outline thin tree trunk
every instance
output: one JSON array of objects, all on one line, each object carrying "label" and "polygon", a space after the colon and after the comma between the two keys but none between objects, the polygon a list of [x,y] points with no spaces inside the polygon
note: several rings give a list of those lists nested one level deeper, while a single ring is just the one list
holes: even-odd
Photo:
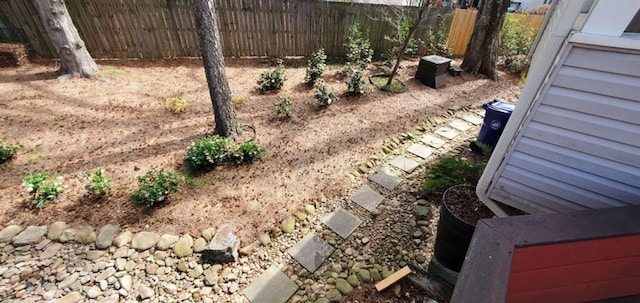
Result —
[{"label": "thin tree trunk", "polygon": [[94,78],[98,67],[86,48],[70,16],[63,0],[33,0],[33,4],[39,16],[47,34],[55,48],[60,60],[60,66],[59,73],[65,76]]},{"label": "thin tree trunk", "polygon": [[467,47],[461,68],[470,73],[475,74],[483,74],[493,80],[497,80],[497,74],[496,70],[500,44],[500,36],[507,9],[510,3],[508,0],[486,0],[480,9],[478,15],[471,40]]},{"label": "thin tree trunk", "polygon": [[194,0],[194,13],[198,34],[205,72],[212,102],[215,122],[215,133],[222,136],[236,138],[238,131],[238,125],[236,119],[235,112],[231,100],[231,96],[225,72],[224,61],[219,34],[216,14],[213,0]]},{"label": "thin tree trunk", "polygon": [[397,73],[399,66],[406,51],[407,46],[412,37],[427,13],[428,13],[429,9],[430,0],[424,0],[421,6],[417,16],[415,20],[413,20],[412,24],[398,52],[395,63],[390,74],[387,82],[384,86],[390,86]]}]

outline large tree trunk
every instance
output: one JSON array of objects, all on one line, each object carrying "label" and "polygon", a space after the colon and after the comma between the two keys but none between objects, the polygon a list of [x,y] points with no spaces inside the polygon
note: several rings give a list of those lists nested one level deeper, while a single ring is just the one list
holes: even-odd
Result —
[{"label": "large tree trunk", "polygon": [[93,77],[98,68],[95,62],[87,50],[83,41],[80,37],[76,28],[74,25],[63,0],[33,0],[33,4],[51,41],[55,47],[60,60],[60,66],[59,73],[64,76],[81,77]]},{"label": "large tree trunk", "polygon": [[485,0],[479,11],[476,21],[472,37],[467,47],[461,68],[473,74],[483,74],[495,81],[497,78],[496,68],[499,54],[501,32],[506,14],[507,9],[510,3],[510,0]]},{"label": "large tree trunk", "polygon": [[238,126],[231,100],[230,90],[226,78],[224,63],[215,10],[213,0],[194,0],[194,13],[200,44],[204,67],[213,107],[215,123],[215,133],[222,136],[235,138],[238,131]]}]

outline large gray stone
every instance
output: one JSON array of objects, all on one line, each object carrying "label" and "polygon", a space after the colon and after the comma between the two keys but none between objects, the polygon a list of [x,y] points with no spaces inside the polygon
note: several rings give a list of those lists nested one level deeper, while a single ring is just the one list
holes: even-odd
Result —
[{"label": "large gray stone", "polygon": [[0,243],[5,243],[11,241],[21,230],[22,232],[22,227],[21,227],[17,225],[11,225],[6,227],[0,231]]},{"label": "large gray stone", "polygon": [[157,233],[144,231],[138,233],[134,235],[131,241],[131,247],[139,251],[146,250],[150,248],[155,246],[159,239],[159,235]]},{"label": "large gray stone", "polygon": [[392,160],[391,159],[390,164],[402,170],[407,173],[412,173],[419,165],[419,163],[411,159],[407,158],[403,156],[398,156]]},{"label": "large gray stone", "polygon": [[12,243],[15,246],[21,246],[30,244],[34,244],[40,242],[47,232],[48,228],[47,226],[29,226],[23,231],[17,235],[13,238]]},{"label": "large gray stone", "polygon": [[421,158],[426,159],[433,153],[432,149],[422,144],[416,143],[409,147],[407,151]]},{"label": "large gray stone", "polygon": [[295,293],[298,288],[296,284],[293,282],[275,266],[271,266],[262,274],[243,290],[243,293],[251,303],[284,303]]},{"label": "large gray stone", "polygon": [[220,263],[235,262],[238,257],[238,251],[240,244],[240,240],[233,234],[232,227],[227,224],[222,224],[219,228],[211,241],[202,253],[202,260],[212,263]]},{"label": "large gray stone", "polygon": [[305,268],[312,273],[332,254],[335,248],[325,241],[313,233],[310,233],[301,239],[301,240],[288,250],[288,253]]},{"label": "large gray stone", "polygon": [[326,226],[327,226],[337,234],[345,240],[362,222],[359,218],[345,210],[341,208],[338,208],[332,213],[327,216],[323,221]]},{"label": "large gray stone", "polygon": [[96,247],[99,249],[104,249],[111,246],[114,238],[117,233],[120,232],[120,228],[117,226],[110,224],[106,224],[108,225],[103,226],[100,230],[96,240]]},{"label": "large gray stone", "polygon": [[371,212],[384,200],[384,197],[367,185],[364,185],[350,197],[350,200],[366,209]]},{"label": "large gray stone", "polygon": [[66,222],[61,221],[57,221],[52,224],[51,225],[48,232],[47,237],[49,240],[53,240],[57,241],[62,235],[67,226]]},{"label": "large gray stone", "polygon": [[429,134],[426,134],[428,135],[424,135],[420,140],[422,140],[420,141],[430,146],[435,148],[439,148],[443,146],[443,145],[447,142],[439,138]]},{"label": "large gray stone", "polygon": [[370,180],[380,185],[386,189],[388,190],[392,190],[402,182],[401,178],[385,170],[380,170],[380,171],[373,175],[369,176],[369,180]]},{"label": "large gray stone", "polygon": [[88,227],[84,227],[78,231],[75,237],[75,241],[81,244],[90,244],[95,242],[97,238],[97,234],[95,232],[92,227],[86,226]]}]

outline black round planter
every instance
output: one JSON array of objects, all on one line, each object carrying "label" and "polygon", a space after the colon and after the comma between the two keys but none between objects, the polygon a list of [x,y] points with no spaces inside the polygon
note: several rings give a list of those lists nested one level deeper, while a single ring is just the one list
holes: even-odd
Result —
[{"label": "black round planter", "polygon": [[458,273],[461,268],[472,237],[476,225],[472,225],[462,220],[453,214],[446,204],[446,196],[449,191],[459,187],[472,187],[465,185],[460,185],[451,187],[445,191],[440,208],[440,218],[437,227],[436,239],[434,249],[434,255],[439,262],[447,268]]}]

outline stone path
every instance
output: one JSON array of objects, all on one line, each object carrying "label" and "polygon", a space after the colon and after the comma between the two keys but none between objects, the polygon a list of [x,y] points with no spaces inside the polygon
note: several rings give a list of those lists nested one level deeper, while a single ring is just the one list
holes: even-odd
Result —
[{"label": "stone path", "polygon": [[[378,235],[357,232],[376,224],[371,220],[386,210],[397,206],[396,196],[403,194],[405,189],[399,189],[426,164],[455,147],[457,143],[475,137],[482,122],[481,111],[452,111],[446,116],[432,118],[413,133],[404,134],[392,139],[382,151],[348,175],[352,183],[360,184],[350,196],[330,207],[319,204],[323,199],[296,213],[270,234],[260,235],[260,241],[244,245],[235,263],[221,265],[202,262],[200,255],[217,233],[213,228],[205,228],[198,236],[162,234],[146,231],[132,233],[113,225],[105,225],[97,231],[90,227],[70,228],[63,222],[56,222],[48,226],[8,226],[0,231],[0,302],[222,302],[338,302],[360,284],[379,281],[393,272],[383,261],[404,262],[396,256],[380,260],[358,246],[369,247]],[[429,222],[417,221],[417,231],[413,233],[414,242],[419,244]],[[385,231],[396,233],[401,230],[393,220],[385,219]],[[429,211],[419,200],[414,211]],[[416,256],[416,260],[426,262],[425,256]],[[393,239],[387,239],[390,245],[397,245]]]}]

